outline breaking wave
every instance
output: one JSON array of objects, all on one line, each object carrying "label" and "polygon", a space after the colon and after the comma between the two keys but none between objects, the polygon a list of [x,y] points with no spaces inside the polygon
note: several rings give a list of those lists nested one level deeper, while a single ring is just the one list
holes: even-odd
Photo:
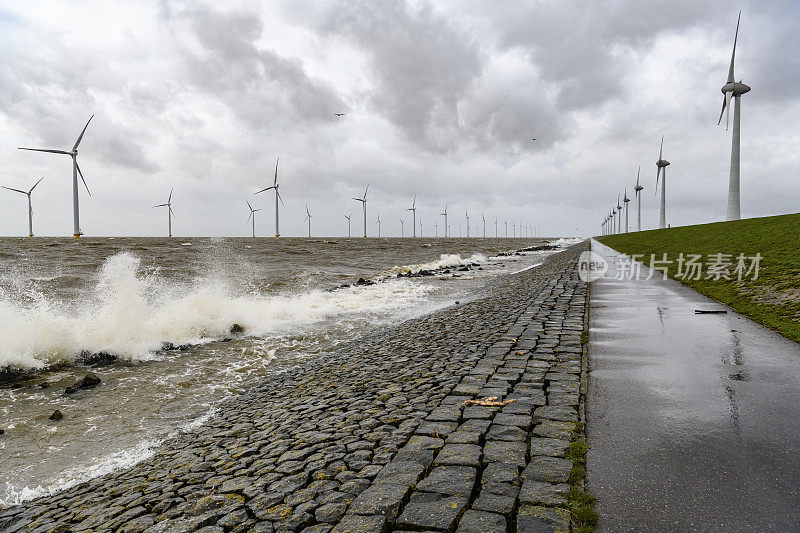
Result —
[{"label": "breaking wave", "polygon": [[477,253],[463,259],[459,254],[442,254],[438,260],[425,263],[391,267],[388,272],[391,274],[399,274],[416,273],[425,270],[434,270],[446,268],[452,268],[467,265],[483,263],[487,261],[487,256]]}]

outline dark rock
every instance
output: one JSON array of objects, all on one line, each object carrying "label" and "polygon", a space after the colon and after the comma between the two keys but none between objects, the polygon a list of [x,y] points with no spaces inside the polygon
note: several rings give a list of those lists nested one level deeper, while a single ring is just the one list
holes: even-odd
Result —
[{"label": "dark rock", "polygon": [[47,381],[41,383],[37,386],[41,389],[49,388],[50,386],[50,385]]},{"label": "dark rock", "polygon": [[457,271],[462,272],[466,272],[470,270],[471,269],[467,266],[463,266],[459,268],[458,267]]},{"label": "dark rock", "polygon": [[5,430],[1,429],[0,430],[0,435],[3,435],[5,432]]},{"label": "dark rock", "polygon": [[117,356],[106,352],[101,352],[93,353],[86,351],[82,351],[76,361],[80,364],[96,367],[110,364],[117,361]]},{"label": "dark rock", "polygon": [[226,337],[222,339],[221,338],[220,342],[231,342],[233,339],[229,337]]},{"label": "dark rock", "polygon": [[358,286],[362,286],[375,285],[375,282],[370,280],[366,280],[363,278],[359,278],[355,284],[354,285]]},{"label": "dark rock", "polygon": [[240,325],[236,323],[234,323],[230,329],[231,330],[229,330],[231,334],[236,334],[243,333],[246,329]]},{"label": "dark rock", "polygon": [[63,419],[63,415],[60,410],[55,410],[51,416],[50,415],[49,420],[55,421],[59,421]]},{"label": "dark rock", "polygon": [[97,387],[101,382],[100,378],[96,375],[92,373],[87,373],[81,381],[77,382],[73,385],[66,388],[65,390],[65,394],[72,394],[80,390],[88,390]]}]

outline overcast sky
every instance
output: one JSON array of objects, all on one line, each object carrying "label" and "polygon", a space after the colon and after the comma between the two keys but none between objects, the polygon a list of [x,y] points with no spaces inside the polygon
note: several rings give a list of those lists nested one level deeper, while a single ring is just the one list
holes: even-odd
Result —
[{"label": "overcast sky", "polygon": [[[0,1],[0,185],[28,189],[42,175],[46,178],[33,193],[35,234],[72,234],[71,165],[68,156],[19,151],[18,146],[70,149],[89,116],[95,115],[80,147],[79,161],[93,196],[81,189],[81,227],[86,235],[160,235],[166,233],[166,213],[150,206],[164,202],[173,186],[176,235],[247,235],[247,199],[258,209],[257,230],[261,236],[273,233],[272,194],[252,195],[271,183],[276,158],[280,157],[282,235],[304,235],[305,204],[312,211],[314,235],[338,235],[347,231],[343,214],[353,213],[353,234],[361,225],[360,204],[352,200],[369,184],[369,233],[376,233],[375,214],[380,211],[383,235],[397,235],[414,195],[424,235],[431,235],[446,202],[454,236],[467,208],[474,228],[484,212],[492,235],[494,219],[525,222],[549,235],[595,235],[602,218],[627,185],[629,195],[641,164],[643,227],[656,226],[655,167],[661,135],[665,136],[668,224],[679,225],[722,220],[726,211],[731,133],[717,124],[739,8],[743,12],[736,57],[736,77],[753,88],[742,99],[742,217],[800,212],[800,4],[795,0],[729,2],[689,0],[641,1],[354,0],[216,1]],[[26,197],[2,189],[0,193],[0,235],[27,234]]]}]

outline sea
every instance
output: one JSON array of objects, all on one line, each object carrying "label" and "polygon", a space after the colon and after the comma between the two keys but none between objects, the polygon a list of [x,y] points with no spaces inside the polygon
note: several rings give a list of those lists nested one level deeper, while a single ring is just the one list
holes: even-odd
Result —
[{"label": "sea", "polygon": [[[20,503],[134,464],[152,455],[157,446],[176,432],[194,429],[210,418],[221,401],[270,376],[335,349],[337,345],[454,304],[501,275],[536,267],[547,256],[579,239],[287,238],[83,238],[78,241],[68,238],[0,238],[0,431],[0,507]],[[65,395],[65,389],[81,380],[90,371],[102,379],[98,387]],[[49,419],[57,409],[64,417],[57,422]],[[548,249],[519,251],[549,245]]]}]

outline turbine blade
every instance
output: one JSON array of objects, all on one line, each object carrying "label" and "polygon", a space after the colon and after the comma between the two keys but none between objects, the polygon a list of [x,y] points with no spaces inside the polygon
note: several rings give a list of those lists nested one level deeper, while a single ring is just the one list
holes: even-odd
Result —
[{"label": "turbine blade", "polygon": [[734,43],[731,58],[728,77],[727,82],[734,82],[734,66],[735,54],[738,37],[738,32],[741,16],[741,10],[738,16]]},{"label": "turbine blade", "polygon": [[246,199],[245,201],[249,208],[252,213],[252,211],[253,209],[251,205],[250,205],[248,200]]},{"label": "turbine blade", "polygon": [[732,91],[731,93],[730,91],[725,93],[726,109],[727,107],[726,118],[726,131],[727,131],[729,127],[730,109],[730,102],[732,95]]},{"label": "turbine blade", "polygon": [[660,146],[659,159],[660,161],[663,157],[662,158],[663,153],[663,143],[664,137],[662,134],[661,144]]},{"label": "turbine blade", "polygon": [[163,204],[160,204],[153,206],[154,208],[157,207],[167,206],[170,204],[166,204],[167,203]]},{"label": "turbine blade", "polygon": [[171,203],[171,199],[173,192],[173,188],[171,188],[171,189],[168,200],[168,204]]},{"label": "turbine blade", "polygon": [[85,125],[76,142],[72,149],[73,151],[77,150],[78,147],[87,128],[93,117],[93,115],[92,115]]},{"label": "turbine blade", "polygon": [[170,205],[169,207],[169,211],[171,215],[175,218],[177,218],[174,213],[174,212],[171,207]]},{"label": "turbine blade", "polygon": [[77,162],[77,160],[75,160],[75,162],[76,168],[83,182],[88,194],[91,196],[91,192],[89,191],[88,186],[85,181],[84,177],[79,166]]},{"label": "turbine blade", "polygon": [[274,178],[274,185],[277,185],[278,167],[279,157],[276,161],[275,173]]},{"label": "turbine blade", "polygon": [[18,189],[2,186],[2,188],[6,188],[5,189],[17,192],[28,195],[28,193],[24,191]]},{"label": "turbine blade", "polygon": [[258,194],[274,188],[274,186],[270,186],[255,193],[253,194]]},{"label": "turbine blade", "polygon": [[636,185],[638,188],[639,184],[640,176],[640,171],[641,167],[639,165],[637,172],[637,180]]},{"label": "turbine blade", "polygon": [[45,177],[43,177],[39,179],[29,191],[28,194],[32,193],[32,192],[44,178]]},{"label": "turbine blade", "polygon": [[250,212],[247,220],[249,221],[253,215],[253,211],[251,210]]},{"label": "turbine blade", "polygon": [[34,151],[52,153],[60,154],[71,155],[71,153],[66,151],[60,150],[45,149],[29,148],[20,147],[18,149],[30,151]]},{"label": "turbine blade", "polygon": [[728,102],[727,95],[729,93],[725,93],[723,97],[722,107],[721,110],[718,121],[718,125],[720,124],[726,108],[727,106],[727,100]]},{"label": "turbine blade", "polygon": [[282,205],[285,207],[285,204],[282,198],[276,187],[276,194]]}]

